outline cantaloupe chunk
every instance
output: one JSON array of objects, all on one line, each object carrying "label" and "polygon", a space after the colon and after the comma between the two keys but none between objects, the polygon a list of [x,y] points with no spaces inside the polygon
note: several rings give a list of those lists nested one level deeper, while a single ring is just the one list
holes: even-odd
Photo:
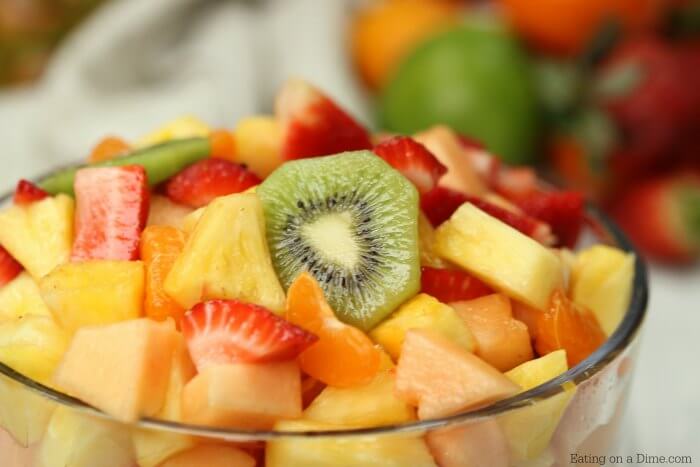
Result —
[{"label": "cantaloupe chunk", "polygon": [[484,406],[517,393],[520,388],[494,368],[456,344],[433,332],[425,330],[409,330],[406,335],[396,370],[396,394],[410,404],[418,406],[418,415],[421,420],[441,417]]},{"label": "cantaloupe chunk", "polygon": [[479,421],[460,426],[430,431],[426,434],[426,439],[431,452],[435,459],[441,467],[509,467],[509,454],[507,442],[496,420],[489,419],[484,421]]},{"label": "cantaloupe chunk", "polygon": [[[390,435],[354,437],[342,437],[331,439],[314,438],[310,437],[304,439],[280,438],[268,442],[266,453],[266,467],[328,467],[332,466],[359,467],[437,467],[422,437],[415,434],[405,434],[401,435]],[[280,421],[274,426],[277,431],[314,431],[339,429],[338,425],[332,425],[309,421]]]},{"label": "cantaloupe chunk", "polygon": [[153,416],[161,410],[164,404],[170,376],[173,356],[178,336],[172,321],[158,322],[147,319],[139,319],[109,325],[81,328],[75,335],[55,375],[55,383],[70,394],[104,411],[119,420],[126,422],[136,421],[141,416]]},{"label": "cantaloupe chunk", "polygon": [[232,364],[212,366],[200,373],[185,386],[182,397],[183,420],[189,423],[217,427],[268,429],[279,419],[300,417],[302,412],[301,399],[301,378],[298,364],[294,361],[276,363],[256,364]]},{"label": "cantaloupe chunk", "polygon": [[[132,434],[134,449],[139,467],[154,467],[175,454],[191,448],[195,442],[191,436],[162,430],[153,430],[145,428],[135,428]],[[174,351],[172,364],[165,401],[161,410],[153,418],[177,422],[182,422],[182,392],[185,385],[195,376],[196,372],[194,365],[191,360],[183,337],[178,334]]]},{"label": "cantaloupe chunk", "polygon": [[533,358],[533,351],[527,325],[513,318],[510,300],[506,296],[499,294],[493,294],[472,300],[452,303],[450,304],[464,321],[476,340],[476,355],[500,371],[507,371]]},{"label": "cantaloupe chunk", "polygon": [[[510,445],[511,458],[517,461],[530,461],[542,456],[549,445],[555,430],[568,404],[575,393],[576,388],[571,382],[564,386],[564,392],[537,402],[529,406],[508,412],[499,417],[499,423]],[[529,390],[554,378],[567,371],[568,367],[566,353],[563,349],[525,363],[508,372],[506,376],[521,387],[523,391]]]},{"label": "cantaloupe chunk", "polygon": [[51,316],[51,313],[42,298],[37,284],[27,272],[23,272],[17,277],[0,289],[0,320],[15,318],[21,318],[28,315],[32,315]]},{"label": "cantaloupe chunk", "polygon": [[141,317],[143,312],[144,282],[144,267],[142,261],[85,261],[87,262],[65,264],[56,269],[40,281],[40,288],[42,296],[58,323],[71,334],[82,326],[101,325]]},{"label": "cantaloupe chunk", "polygon": [[497,290],[538,309],[545,310],[555,289],[561,286],[563,279],[561,262],[554,253],[536,241],[482,211],[470,203],[465,203],[443,224],[436,230],[436,251],[442,257],[472,273]]},{"label": "cantaloupe chunk", "polygon": [[58,406],[54,412],[38,449],[36,467],[125,467],[134,465],[134,460],[128,428],[113,422],[84,414],[65,406]]},{"label": "cantaloupe chunk", "polygon": [[159,467],[255,467],[256,463],[255,459],[243,450],[230,446],[222,444],[203,444],[182,452],[171,457],[161,464]]},{"label": "cantaloupe chunk", "polygon": [[259,304],[279,313],[283,312],[285,301],[284,292],[274,270],[267,245],[262,205],[256,195],[242,193],[217,198],[208,205],[188,238],[183,251],[173,265],[164,283],[164,290],[185,309],[201,301],[211,299],[238,299],[242,301]]},{"label": "cantaloupe chunk", "polygon": [[603,330],[608,336],[612,334],[619,324],[630,303],[634,272],[635,258],[633,254],[624,252],[616,248],[603,245],[596,245],[578,253],[572,271],[570,290],[573,301],[577,304],[591,310],[595,315]]},{"label": "cantaloupe chunk", "polygon": [[24,447],[31,446],[41,439],[54,409],[57,404],[13,380],[0,374],[0,432],[4,429],[19,444]]},{"label": "cantaloupe chunk", "polygon": [[147,225],[170,226],[182,230],[186,217],[193,212],[192,208],[174,202],[162,195],[152,195],[150,199],[149,216],[148,215]]},{"label": "cantaloupe chunk", "polygon": [[13,205],[0,212],[0,242],[16,260],[20,262],[34,279],[38,280],[50,272],[57,266],[69,260],[73,239],[74,203],[72,198],[66,195],[61,194],[54,197],[49,197],[25,206]]},{"label": "cantaloupe chunk", "polygon": [[370,337],[384,348],[394,359],[398,359],[406,332],[411,329],[429,329],[454,342],[468,351],[473,351],[475,347],[474,339],[468,327],[453,308],[426,294],[419,294],[401,306],[388,318],[382,322],[370,332]]}]

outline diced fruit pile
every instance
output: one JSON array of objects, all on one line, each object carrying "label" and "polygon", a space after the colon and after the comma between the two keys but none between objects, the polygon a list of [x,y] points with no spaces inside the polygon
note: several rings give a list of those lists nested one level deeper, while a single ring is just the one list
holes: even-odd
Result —
[{"label": "diced fruit pile", "polygon": [[[82,400],[126,424],[148,417],[225,429],[331,430],[396,424],[448,416],[488,405],[545,382],[590,356],[616,328],[628,306],[635,258],[612,247],[596,246],[575,254],[565,248],[575,246],[584,219],[580,195],[546,191],[529,170],[506,167],[473,142],[440,126],[415,136],[375,137],[317,89],[295,80],[282,90],[275,116],[246,119],[233,131],[211,131],[193,118],[177,120],[132,145],[112,137],[97,145],[87,166],[60,172],[36,184],[20,180],[13,204],[0,212],[0,361],[31,378]],[[573,391],[542,412],[430,435],[366,440],[276,440],[254,446],[212,445],[174,433],[156,433],[107,421],[96,422],[63,408],[42,416],[31,430],[8,416],[0,417],[0,427],[27,444],[29,437],[48,466],[68,465],[68,456],[81,456],[81,465],[97,465],[104,452],[144,467],[208,465],[266,466],[427,466],[486,465],[494,459],[478,457],[480,440],[525,461],[542,454]],[[71,448],[88,431],[89,438]]]}]

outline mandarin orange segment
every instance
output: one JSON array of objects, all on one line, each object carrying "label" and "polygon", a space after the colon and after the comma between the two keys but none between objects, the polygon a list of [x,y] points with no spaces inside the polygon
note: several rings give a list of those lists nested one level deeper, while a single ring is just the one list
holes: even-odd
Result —
[{"label": "mandarin orange segment", "polygon": [[141,259],[145,262],[146,272],[145,295],[145,304],[144,308],[146,316],[156,320],[164,320],[171,316],[178,324],[184,314],[185,310],[166,294],[163,288],[163,284],[176,259],[184,247],[185,238],[183,233],[176,228],[168,226],[151,225],[142,232],[141,245]]},{"label": "mandarin orange segment", "polygon": [[549,309],[545,312],[540,314],[535,333],[535,348],[541,356],[560,349],[565,349],[567,353],[567,358],[570,368],[586,358],[593,352],[605,341],[606,337],[595,317],[590,310],[576,306],[562,291],[556,291],[552,297]]},{"label": "mandarin orange segment", "polygon": [[339,321],[328,304],[318,283],[309,273],[301,273],[288,289],[286,318],[293,323],[317,335],[320,339],[300,355],[301,368],[306,374],[331,386],[340,387],[347,387],[369,383],[379,370],[382,355],[367,335],[358,329]]},{"label": "mandarin orange segment", "polygon": [[235,142],[233,134],[230,131],[221,129],[213,131],[209,136],[211,148],[211,157],[220,158],[222,159],[233,160],[235,153]]},{"label": "mandarin orange segment", "polygon": [[98,162],[112,159],[127,154],[132,148],[128,143],[119,137],[109,136],[104,138],[93,148],[89,157],[89,162]]}]

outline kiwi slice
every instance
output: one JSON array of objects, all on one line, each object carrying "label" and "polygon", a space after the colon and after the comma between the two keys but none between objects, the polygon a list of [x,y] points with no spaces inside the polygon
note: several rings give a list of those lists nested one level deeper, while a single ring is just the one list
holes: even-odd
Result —
[{"label": "kiwi slice", "polygon": [[418,221],[418,195],[414,186],[402,175],[368,150],[288,162],[272,173],[257,189],[265,211],[267,237],[274,265],[283,286],[287,289],[300,272],[308,271],[316,278],[324,290],[327,299],[340,319],[364,330],[371,329],[403,302],[418,292],[420,277],[417,225]]}]

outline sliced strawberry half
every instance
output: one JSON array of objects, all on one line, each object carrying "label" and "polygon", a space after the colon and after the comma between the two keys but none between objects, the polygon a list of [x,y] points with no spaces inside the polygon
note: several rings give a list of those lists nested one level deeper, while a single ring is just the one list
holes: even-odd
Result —
[{"label": "sliced strawberry half", "polygon": [[527,214],[548,224],[557,239],[556,245],[572,248],[576,245],[583,226],[585,217],[584,206],[585,202],[584,197],[580,192],[570,191],[557,191],[547,192],[537,191],[517,201],[518,206]]},{"label": "sliced strawberry half", "polygon": [[76,173],[75,182],[76,210],[76,231],[71,257],[72,261],[97,260],[131,260],[138,259],[140,237],[148,216],[149,202],[149,194],[146,174],[142,166],[133,166],[90,168],[81,169]]},{"label": "sliced strawberry half", "polygon": [[10,282],[22,272],[23,268],[10,254],[5,248],[0,245],[0,288]]},{"label": "sliced strawberry half", "polygon": [[186,168],[171,178],[165,185],[165,193],[174,202],[196,208],[204,206],[217,197],[242,192],[253,186],[257,185],[262,182],[257,175],[250,171],[246,167],[227,160],[215,158],[206,158]]},{"label": "sliced strawberry half", "polygon": [[444,269],[440,269],[429,267],[421,267],[421,292],[425,293],[434,297],[444,303],[473,299],[493,293],[493,290],[489,286],[470,274],[461,270]]},{"label": "sliced strawberry half", "polygon": [[278,96],[276,103],[276,115],[283,122],[285,134],[282,151],[283,159],[295,159],[335,154],[345,151],[368,149],[372,147],[369,132],[330,99],[315,88],[302,80],[295,79],[287,82]]},{"label": "sliced strawberry half", "polygon": [[381,142],[372,151],[414,183],[421,194],[427,193],[435,187],[439,178],[447,172],[447,168],[422,144],[409,137],[400,136]]},{"label": "sliced strawberry half", "polygon": [[199,372],[211,365],[238,363],[259,363],[291,360],[304,350],[317,341],[318,337],[279,317],[263,307],[234,300],[211,300],[196,305],[186,313],[181,322],[181,329],[184,334],[191,357]]},{"label": "sliced strawberry half", "polygon": [[29,181],[22,179],[18,183],[14,195],[13,202],[18,205],[24,205],[39,201],[49,196],[47,192]]},{"label": "sliced strawberry half", "polygon": [[433,225],[438,226],[451,217],[454,212],[464,203],[468,200],[468,196],[460,192],[443,187],[438,185],[431,191],[421,196],[421,208]]}]

